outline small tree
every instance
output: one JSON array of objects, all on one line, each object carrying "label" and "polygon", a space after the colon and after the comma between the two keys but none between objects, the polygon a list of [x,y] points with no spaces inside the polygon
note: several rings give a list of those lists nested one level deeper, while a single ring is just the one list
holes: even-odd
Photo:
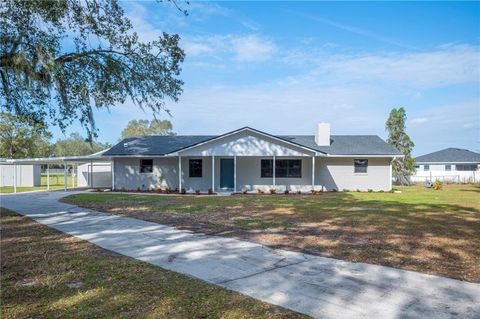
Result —
[{"label": "small tree", "polygon": [[401,107],[397,109],[393,108],[391,111],[388,119],[386,123],[386,129],[389,134],[387,142],[404,155],[404,157],[394,159],[392,165],[393,174],[395,177],[398,184],[405,185],[409,185],[410,183],[409,176],[411,176],[415,170],[415,165],[414,160],[411,155],[411,152],[414,144],[406,132],[406,113],[405,108]]},{"label": "small tree", "polygon": [[132,120],[128,122],[127,127],[123,130],[121,135],[121,139],[124,139],[128,137],[140,136],[157,135],[176,135],[172,130],[172,123],[167,120],[157,120],[155,119],[150,121],[148,120]]}]

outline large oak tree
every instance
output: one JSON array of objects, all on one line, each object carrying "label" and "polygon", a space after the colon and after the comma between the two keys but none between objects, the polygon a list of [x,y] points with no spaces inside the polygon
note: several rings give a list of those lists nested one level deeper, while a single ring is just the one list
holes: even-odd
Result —
[{"label": "large oak tree", "polygon": [[130,99],[139,107],[153,111],[154,116],[165,109],[165,100],[169,98],[176,101],[181,93],[183,82],[179,79],[184,53],[179,46],[179,35],[163,33],[158,35],[158,39],[150,42],[142,42],[134,31],[131,24],[116,0],[45,0],[39,1],[17,0],[4,0],[0,6],[0,86],[0,100],[2,110],[39,122],[55,124],[64,129],[76,119],[80,120],[86,129],[89,137],[95,136],[94,108],[111,108]]}]

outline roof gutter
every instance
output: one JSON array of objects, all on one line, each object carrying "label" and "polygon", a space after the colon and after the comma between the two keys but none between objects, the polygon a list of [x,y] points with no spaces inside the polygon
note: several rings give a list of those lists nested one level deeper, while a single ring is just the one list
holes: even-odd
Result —
[{"label": "roof gutter", "polygon": [[381,155],[375,154],[376,155],[368,154],[346,154],[342,155],[342,154],[337,155],[333,154],[328,154],[325,156],[329,157],[333,157],[350,158],[366,157],[375,158],[404,158],[404,155],[402,154],[379,154]]}]

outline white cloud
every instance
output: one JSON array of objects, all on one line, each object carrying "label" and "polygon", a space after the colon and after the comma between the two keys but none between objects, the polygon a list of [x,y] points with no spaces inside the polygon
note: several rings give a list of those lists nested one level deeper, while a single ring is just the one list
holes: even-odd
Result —
[{"label": "white cloud", "polygon": [[411,123],[414,124],[419,124],[427,122],[429,119],[425,117],[420,117],[422,118],[415,118],[411,120]]},{"label": "white cloud", "polygon": [[270,59],[271,55],[275,50],[275,45],[270,41],[266,39],[259,37],[255,35],[251,35],[247,36],[241,37],[236,37],[232,38],[233,49],[235,56],[236,60],[243,62],[247,62],[264,61]]},{"label": "white cloud", "polygon": [[219,35],[195,37],[185,37],[182,42],[187,54],[193,57],[210,56],[218,57],[222,56],[228,59],[234,60],[238,62],[258,62],[265,61],[271,58],[276,49],[275,45],[270,39],[258,36],[259,35],[236,35],[232,34],[223,36]]},{"label": "white cloud", "polygon": [[393,45],[400,47],[418,51],[419,49],[413,46],[400,42],[396,40],[379,34],[371,31],[360,28],[350,25],[342,23],[321,17],[295,12],[289,12],[291,13],[315,21],[325,24],[344,31],[355,34],[372,39],[385,43]]},{"label": "white cloud", "polygon": [[416,52],[398,53],[394,52],[358,55],[352,54],[332,54],[322,49],[318,50],[294,50],[284,55],[281,60],[286,64],[312,66],[312,70],[306,75],[309,81],[327,77],[331,80],[340,80],[349,82],[382,81],[418,88],[440,87],[454,84],[471,83],[476,83],[480,77],[480,47],[473,45],[455,45],[440,48],[426,52]]},{"label": "white cloud", "polygon": [[189,56],[195,56],[207,54],[214,52],[214,48],[206,44],[199,42],[185,41],[181,41],[181,45],[185,51],[188,57]]}]

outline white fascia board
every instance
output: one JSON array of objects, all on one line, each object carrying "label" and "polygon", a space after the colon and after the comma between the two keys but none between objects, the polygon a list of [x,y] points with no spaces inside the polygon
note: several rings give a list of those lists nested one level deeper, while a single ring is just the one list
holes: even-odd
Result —
[{"label": "white fascia board", "polygon": [[158,155],[141,155],[134,154],[130,155],[109,155],[104,157],[107,158],[161,158],[168,157],[172,157],[174,156]]},{"label": "white fascia board", "polygon": [[111,159],[105,155],[105,157],[99,156],[67,156],[65,157],[58,157],[36,158],[12,159],[8,159],[3,163],[18,164],[51,164],[67,162],[78,162],[99,161],[103,161]]},{"label": "white fascia board", "polygon": [[405,156],[403,155],[394,155],[390,154],[382,155],[374,155],[364,154],[346,155],[340,155],[328,154],[325,156],[330,157],[334,157],[353,158],[365,157],[372,158],[402,158]]},{"label": "white fascia board", "polygon": [[470,161],[472,162],[458,162],[450,161],[448,162],[416,162],[416,164],[425,164],[429,165],[442,164],[480,164],[480,162]]}]

